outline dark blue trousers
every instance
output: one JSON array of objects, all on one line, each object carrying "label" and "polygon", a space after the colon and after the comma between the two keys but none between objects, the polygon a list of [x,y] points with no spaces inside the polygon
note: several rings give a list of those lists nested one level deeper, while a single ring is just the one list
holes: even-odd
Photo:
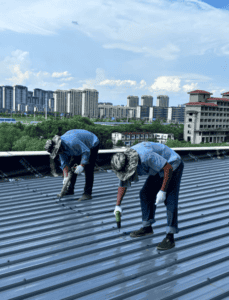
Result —
[{"label": "dark blue trousers", "polygon": [[[142,214],[143,227],[147,227],[156,222],[154,216],[155,216],[156,208],[155,201],[156,203],[156,195],[160,190],[163,182],[164,176],[162,179],[157,173],[155,176],[151,175],[148,177],[143,187],[140,192],[140,200],[141,204]],[[179,166],[173,173],[167,190],[165,203],[167,210],[167,222],[166,233],[179,233],[178,224],[178,199],[181,179],[183,171],[184,164],[182,160]]]}]

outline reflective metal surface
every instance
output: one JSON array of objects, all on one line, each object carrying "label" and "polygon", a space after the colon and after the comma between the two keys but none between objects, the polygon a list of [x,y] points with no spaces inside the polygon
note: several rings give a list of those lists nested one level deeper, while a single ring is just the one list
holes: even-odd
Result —
[{"label": "reflective metal surface", "polygon": [[142,226],[139,192],[147,176],[139,177],[139,181],[128,190],[122,204],[123,212],[121,233],[116,229],[116,221],[113,213],[116,203],[118,180],[113,172],[96,173],[93,191],[93,199],[80,202],[76,200],[83,194],[85,175],[78,176],[74,196],[65,196],[60,202],[56,196],[62,187],[62,177],[28,179],[20,181],[0,183],[0,299],[48,299],[150,299],[229,299],[229,203],[228,199],[229,187],[229,159],[211,159],[203,161],[186,162],[181,183],[179,202],[179,234],[174,235],[176,247],[166,251],[157,251],[156,246],[165,237],[166,219],[166,207],[159,203],[156,213],[156,222],[153,226],[154,235],[133,239],[128,235],[132,231],[138,229]]}]

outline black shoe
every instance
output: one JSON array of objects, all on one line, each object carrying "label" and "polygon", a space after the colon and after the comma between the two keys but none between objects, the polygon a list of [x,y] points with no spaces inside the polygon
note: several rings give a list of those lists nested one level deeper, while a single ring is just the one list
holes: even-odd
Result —
[{"label": "black shoe", "polygon": [[175,245],[174,239],[173,239],[166,237],[165,237],[162,242],[158,244],[157,249],[160,250],[168,250],[174,247]]},{"label": "black shoe", "polygon": [[151,226],[147,226],[149,227],[144,227],[139,230],[135,231],[130,234],[130,237],[139,237],[147,235],[153,234],[153,230]]},{"label": "black shoe", "polygon": [[[70,195],[74,195],[74,190],[69,190],[65,191],[65,192],[62,197],[65,196]],[[60,197],[60,194],[57,194],[57,197]]]},{"label": "black shoe", "polygon": [[88,194],[84,194],[81,196],[82,197],[77,200],[79,201],[84,200],[88,200],[92,199],[92,196]]}]

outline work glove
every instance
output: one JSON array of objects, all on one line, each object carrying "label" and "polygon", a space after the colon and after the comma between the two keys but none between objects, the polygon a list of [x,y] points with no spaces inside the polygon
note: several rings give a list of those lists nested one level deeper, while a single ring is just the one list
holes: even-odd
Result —
[{"label": "work glove", "polygon": [[68,178],[69,177],[65,177],[63,181],[63,185],[64,185]]},{"label": "work glove", "polygon": [[77,168],[76,168],[74,173],[76,174],[80,174],[84,171],[84,167],[82,165],[78,165]]},{"label": "work glove", "polygon": [[164,202],[166,199],[166,192],[160,190],[157,194],[156,199],[156,203],[154,204],[158,205],[160,203]]},{"label": "work glove", "polygon": [[121,206],[117,206],[117,204],[114,211],[114,215],[116,216],[116,212],[119,211],[121,214],[122,216],[122,210]]}]

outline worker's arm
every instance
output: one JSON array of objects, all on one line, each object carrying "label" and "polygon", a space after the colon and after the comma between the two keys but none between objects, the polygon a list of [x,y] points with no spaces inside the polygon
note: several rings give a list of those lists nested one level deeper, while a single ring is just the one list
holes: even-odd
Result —
[{"label": "worker's arm", "polygon": [[127,189],[126,187],[118,187],[117,201],[116,205],[119,206],[121,205],[122,200],[126,193]]},{"label": "worker's arm", "polygon": [[168,186],[170,181],[172,177],[173,170],[172,166],[168,163],[167,162],[163,169],[164,171],[164,178],[161,189],[162,191],[167,192]]},{"label": "worker's arm", "polygon": [[63,175],[64,177],[68,177],[69,167],[66,165],[63,170]]}]

